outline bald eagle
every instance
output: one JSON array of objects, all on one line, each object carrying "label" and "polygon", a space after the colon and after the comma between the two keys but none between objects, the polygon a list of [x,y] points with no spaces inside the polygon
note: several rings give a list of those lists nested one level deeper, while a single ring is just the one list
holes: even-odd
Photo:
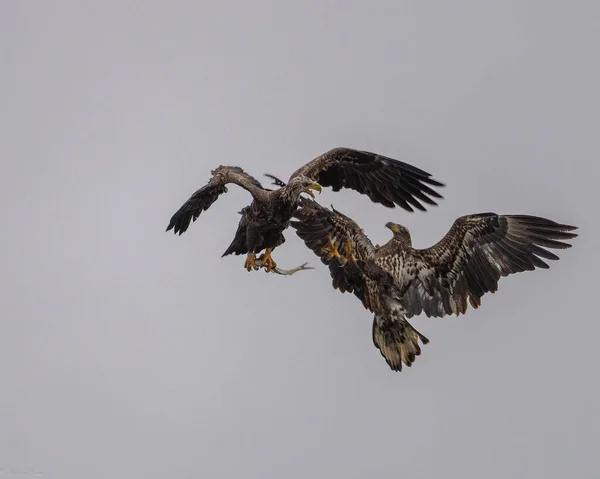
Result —
[{"label": "bald eagle", "polygon": [[[267,272],[277,267],[270,252],[285,241],[283,234],[298,206],[301,193],[307,193],[314,198],[313,190],[321,192],[323,186],[331,186],[335,192],[343,188],[349,188],[368,196],[372,201],[391,208],[397,205],[410,212],[414,208],[425,211],[423,204],[434,205],[438,204],[431,198],[443,198],[440,194],[431,189],[428,185],[440,187],[445,185],[431,178],[430,174],[406,163],[370,152],[340,147],[328,151],[303,166],[292,174],[287,184],[279,180],[274,181],[281,188],[274,190],[266,189],[254,178],[238,166],[220,166],[211,172],[212,176],[208,184],[196,191],[171,218],[166,231],[173,230],[175,234],[181,234],[187,230],[191,222],[195,220],[216,201],[219,196],[227,191],[226,185],[235,184],[247,190],[253,197],[252,203],[240,211],[241,217],[234,239],[222,256],[247,254],[244,266],[247,271],[264,266]],[[255,255],[263,250],[264,254],[258,260]]]},{"label": "bald eagle", "polygon": [[434,246],[424,249],[413,249],[409,231],[402,225],[390,222],[385,225],[394,235],[385,245],[374,246],[356,222],[335,209],[331,210],[305,198],[297,211],[291,225],[302,240],[329,268],[335,290],[353,293],[374,316],[372,340],[392,370],[401,371],[403,363],[409,367],[421,352],[419,341],[425,345],[430,341],[415,329],[406,319],[424,313],[428,317],[466,314],[468,303],[475,309],[480,306],[482,295],[497,292],[499,278],[515,273],[549,267],[544,260],[559,260],[558,256],[544,248],[564,249],[572,246],[564,241],[578,237],[573,231],[578,227],[560,224],[545,218],[523,215],[500,215],[493,213],[483,213],[459,217],[444,237]]}]

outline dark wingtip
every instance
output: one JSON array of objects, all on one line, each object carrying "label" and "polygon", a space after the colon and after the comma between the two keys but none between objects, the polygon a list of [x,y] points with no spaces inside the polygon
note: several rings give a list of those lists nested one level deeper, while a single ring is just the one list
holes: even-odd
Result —
[{"label": "dark wingtip", "polygon": [[434,197],[438,199],[444,199],[443,195],[433,190],[427,192],[429,195]]},{"label": "dark wingtip", "polygon": [[177,234],[179,228],[177,228],[176,223],[174,220],[174,218],[172,218],[169,223],[169,224],[166,229],[165,232],[167,232],[171,230],[173,230],[174,234]]},{"label": "dark wingtip", "polygon": [[446,184],[438,181],[430,177],[420,180],[427,183],[433,186],[440,187],[446,187]]},{"label": "dark wingtip", "polygon": [[579,229],[578,227],[569,225],[559,225],[557,228],[562,232],[563,238],[568,239],[573,239],[579,236],[579,234],[577,233],[567,233],[570,231],[575,231]]},{"label": "dark wingtip", "polygon": [[165,231],[166,232],[173,230],[174,235],[180,235],[186,231],[192,219],[191,215],[189,217],[184,214],[181,209],[173,215]]}]

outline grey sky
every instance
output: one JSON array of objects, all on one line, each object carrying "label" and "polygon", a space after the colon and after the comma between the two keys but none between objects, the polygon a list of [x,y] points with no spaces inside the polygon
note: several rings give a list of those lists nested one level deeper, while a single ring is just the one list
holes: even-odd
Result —
[{"label": "grey sky", "polygon": [[[102,2],[6,0],[0,8],[0,92],[2,245],[0,363],[0,476],[11,471],[43,472],[43,478],[362,478],[366,477],[455,478],[595,478],[599,475],[600,404],[596,269],[599,106],[598,3],[590,1],[418,2],[399,1],[213,2],[106,1]],[[501,280],[498,294],[484,296],[482,307],[460,318],[412,320],[431,341],[412,367],[393,374],[371,342],[371,316],[354,297],[332,290],[326,270],[291,230],[273,257],[285,268],[308,260],[318,269],[288,278],[243,271],[243,257],[219,258],[231,239],[248,194],[233,187],[180,238],[163,232],[171,215],[219,164],[238,164],[256,176],[268,171],[286,178],[295,168],[330,148],[343,145],[377,152],[415,164],[447,183],[441,205],[422,215],[384,208],[353,192],[324,193],[318,198],[356,219],[376,243],[388,239],[387,220],[408,225],[419,248],[440,240],[457,216],[474,212],[535,214],[579,226],[581,235],[551,268]]]}]

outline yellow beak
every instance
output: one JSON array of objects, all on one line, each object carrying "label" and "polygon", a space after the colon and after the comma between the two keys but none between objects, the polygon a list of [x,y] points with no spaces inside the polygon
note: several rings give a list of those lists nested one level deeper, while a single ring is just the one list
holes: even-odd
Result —
[{"label": "yellow beak", "polygon": [[395,233],[399,233],[400,231],[398,225],[394,224],[395,223],[388,222],[386,225],[391,231]]},{"label": "yellow beak", "polygon": [[306,188],[305,191],[307,193],[314,199],[315,197],[314,193],[310,190],[315,190],[319,192],[320,194],[322,191],[322,187],[318,183],[314,182]]}]

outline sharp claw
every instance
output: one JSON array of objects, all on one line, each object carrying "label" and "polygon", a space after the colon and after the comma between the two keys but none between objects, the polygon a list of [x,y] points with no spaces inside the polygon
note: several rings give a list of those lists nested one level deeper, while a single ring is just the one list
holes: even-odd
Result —
[{"label": "sharp claw", "polygon": [[251,269],[258,270],[259,268],[256,262],[256,258],[254,254],[253,253],[249,253],[244,264],[244,268],[249,272]]},{"label": "sharp claw", "polygon": [[345,259],[344,263],[347,262],[356,262],[356,258],[353,253],[353,250],[352,245],[350,240],[347,240],[345,247]]},{"label": "sharp claw", "polygon": [[271,272],[277,265],[271,256],[271,249],[267,247],[264,254],[259,257],[258,262],[257,268],[258,270],[261,266],[265,268],[266,272]]},{"label": "sharp claw", "polygon": [[333,238],[329,237],[328,238],[328,246],[324,247],[322,251],[328,255],[328,259],[331,259],[336,258],[341,259],[341,255],[339,254],[337,242],[331,239]]}]

